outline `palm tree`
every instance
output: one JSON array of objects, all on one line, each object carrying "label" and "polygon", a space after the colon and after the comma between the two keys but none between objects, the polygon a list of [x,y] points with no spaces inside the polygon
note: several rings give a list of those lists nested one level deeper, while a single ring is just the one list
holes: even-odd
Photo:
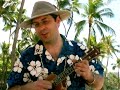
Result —
[{"label": "palm tree", "polygon": [[[113,39],[112,40],[112,36],[107,36],[104,38],[102,38],[102,42],[104,43],[105,49],[104,50],[107,56],[107,63],[106,68],[106,72],[107,74],[107,69],[110,56],[111,58],[114,54],[115,56],[117,51],[118,54],[120,51],[119,49],[116,49],[120,46],[118,45],[113,45],[117,42]],[[106,73],[105,76],[106,78]]]},{"label": "palm tree", "polygon": [[87,44],[88,46],[87,45],[88,48],[95,47],[99,49],[100,49],[100,55],[99,56],[101,57],[99,58],[98,58],[100,61],[100,58],[102,59],[105,58],[106,51],[105,48],[105,43],[101,41],[103,40],[98,41],[97,42],[96,37],[91,35],[90,38],[91,45],[89,45],[88,44],[88,39],[87,38],[83,38],[86,46]]},{"label": "palm tree", "polygon": [[111,32],[109,33],[115,34],[114,30],[109,26],[105,24],[103,18],[104,16],[109,17],[110,17],[110,18],[114,16],[114,15],[111,9],[110,8],[106,8],[104,7],[105,5],[103,2],[103,0],[89,0],[89,4],[85,4],[83,5],[83,9],[84,11],[81,15],[84,19],[80,21],[76,24],[76,31],[75,40],[77,39],[81,31],[83,31],[85,26],[88,25],[88,31],[89,29],[88,38],[88,44],[91,45],[90,39],[90,35],[94,35],[96,37],[97,32],[99,32],[102,37],[106,36],[104,34],[105,30],[107,32]]},{"label": "palm tree", "polygon": [[65,36],[67,37],[72,25],[76,22],[74,22],[74,16],[75,18],[74,13],[77,13],[79,15],[80,14],[79,9],[80,7],[81,9],[81,2],[80,4],[79,0],[70,0],[72,1],[68,0],[56,0],[57,2],[56,1],[57,5],[57,9],[66,9],[70,11],[71,11],[71,16],[68,20],[67,23],[69,26],[67,30],[65,26],[63,23],[65,31]]},{"label": "palm tree", "polygon": [[[105,82],[109,82],[107,81],[108,79],[107,80],[108,75],[107,77],[108,73],[107,75],[108,71],[108,68],[110,57],[112,58],[113,56],[114,54],[116,57],[116,53],[119,53],[120,52],[119,48],[118,50],[119,45],[115,45],[116,42],[113,38],[112,40],[112,36],[107,36],[101,39],[102,44],[103,42],[104,49],[103,49],[105,53],[104,55],[107,57],[107,63],[105,67],[105,69],[106,67],[104,76],[105,78]],[[106,87],[107,86],[103,87],[106,88]],[[115,60],[116,59],[114,59],[114,60]],[[112,59],[112,60],[113,60],[113,59]]]}]

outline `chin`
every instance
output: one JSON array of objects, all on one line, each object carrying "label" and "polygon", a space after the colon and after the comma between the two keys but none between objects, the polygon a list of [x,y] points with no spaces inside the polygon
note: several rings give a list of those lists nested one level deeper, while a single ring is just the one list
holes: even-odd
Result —
[{"label": "chin", "polygon": [[49,39],[42,39],[42,42],[47,43],[51,42],[50,41]]}]

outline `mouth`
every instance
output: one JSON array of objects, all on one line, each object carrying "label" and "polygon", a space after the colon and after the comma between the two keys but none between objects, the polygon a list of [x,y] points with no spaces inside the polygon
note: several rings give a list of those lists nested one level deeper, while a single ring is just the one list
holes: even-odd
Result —
[{"label": "mouth", "polygon": [[44,35],[42,36],[49,34],[47,33],[43,33],[40,35]]},{"label": "mouth", "polygon": [[48,32],[44,32],[42,34],[41,32],[41,36],[44,38],[47,38],[49,33]]},{"label": "mouth", "polygon": [[43,35],[48,34],[48,30],[45,30],[41,31],[41,34]]},{"label": "mouth", "polygon": [[46,39],[44,38],[48,38],[49,31],[47,30],[43,30],[39,33],[41,37],[41,38]]}]

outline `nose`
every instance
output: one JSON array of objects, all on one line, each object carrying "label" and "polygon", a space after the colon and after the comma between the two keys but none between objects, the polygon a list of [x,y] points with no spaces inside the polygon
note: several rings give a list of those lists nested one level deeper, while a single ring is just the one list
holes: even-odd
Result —
[{"label": "nose", "polygon": [[42,23],[41,24],[40,23],[38,27],[40,30],[44,30],[46,25]]}]

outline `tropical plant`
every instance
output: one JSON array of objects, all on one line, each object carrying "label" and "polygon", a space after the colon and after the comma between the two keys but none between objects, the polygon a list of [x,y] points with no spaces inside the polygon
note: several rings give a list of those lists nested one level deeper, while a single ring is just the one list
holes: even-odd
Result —
[{"label": "tropical plant", "polygon": [[66,38],[67,37],[70,30],[72,26],[75,22],[74,21],[74,16],[75,18],[74,13],[77,13],[79,15],[80,14],[79,9],[80,7],[81,9],[81,2],[80,4],[79,0],[56,0],[57,2],[57,8],[60,9],[66,9],[70,11],[71,12],[71,16],[68,20],[67,23],[69,26],[67,30],[64,24],[65,34]]},{"label": "tropical plant", "polygon": [[118,75],[117,73],[118,78],[117,76],[118,80],[117,86],[119,90],[120,88],[120,58],[117,58],[117,60],[116,64],[111,64],[113,65],[113,69],[114,71],[117,67],[118,71]]},{"label": "tropical plant", "polygon": [[1,55],[0,56],[0,61],[2,61],[0,64],[1,69],[0,70],[0,78],[1,76],[0,81],[0,88],[5,88],[6,84],[5,86],[6,80],[6,76],[7,78],[8,72],[10,70],[8,70],[10,66],[9,64],[10,62],[10,54],[9,50],[10,44],[8,44],[4,42],[3,42],[0,47],[1,47],[2,51]]},{"label": "tropical plant", "polygon": [[[10,47],[11,43],[10,40],[13,39],[13,35],[15,34],[16,30],[14,31],[15,26],[16,28],[16,23],[18,26],[19,11],[18,6],[20,2],[17,0],[0,0],[0,18],[2,18],[4,25],[3,29],[2,30],[7,32],[10,31],[9,37],[9,41],[8,43],[4,42],[1,44],[1,48],[2,52],[0,55],[0,67],[1,65],[0,74],[0,78],[1,76],[0,81],[0,88],[2,88],[2,90],[3,90],[4,87],[5,89],[6,84],[6,80],[8,73],[9,70],[10,72],[11,68],[10,68],[12,64],[13,66],[12,59],[10,58],[11,54],[10,55],[11,48],[10,50],[11,45]],[[24,14],[23,17],[19,20],[23,20],[25,18]],[[25,10],[21,10],[22,12],[23,14]],[[16,54],[16,51],[15,52]]]},{"label": "tropical plant", "polygon": [[[106,8],[103,6],[107,5],[103,3],[103,0],[89,0],[88,3],[89,4],[82,4],[80,0],[56,0],[57,2],[57,8],[60,9],[67,9],[71,11],[71,16],[67,23],[68,23],[69,26],[67,30],[65,27],[65,34],[66,38],[72,25],[74,26],[75,23],[76,27],[76,31],[75,40],[80,40],[78,37],[87,25],[89,34],[87,39],[84,39],[85,42],[88,47],[92,45],[93,46],[99,47],[101,50],[101,57],[103,58],[107,56],[108,54],[110,58],[113,54],[117,57],[116,51],[117,52],[119,53],[119,50],[115,47],[119,47],[119,45],[114,45],[114,41],[112,38],[112,36],[105,36],[104,32],[109,32],[113,34],[115,34],[114,30],[110,27],[104,23],[103,17],[106,16],[111,18],[111,17],[115,16],[110,8]],[[1,46],[2,53],[0,53],[0,72],[2,72],[0,76],[0,84],[2,80],[3,82],[4,80],[4,85],[2,84],[4,86],[6,81],[7,73],[9,70],[8,68],[12,65],[13,66],[14,61],[19,55],[21,52],[23,50],[30,45],[33,45],[39,40],[37,36],[29,30],[23,30],[21,31],[22,35],[21,34],[21,39],[18,39],[19,29],[19,23],[25,19],[26,19],[26,16],[24,14],[25,10],[23,9],[24,1],[26,0],[22,0],[21,4],[20,9],[18,9],[18,5],[20,4],[19,0],[0,0],[0,18],[2,18],[4,22],[4,26],[3,30],[6,31],[10,31],[9,39],[9,43],[2,43]],[[112,73],[108,73],[106,69],[106,71],[105,90],[118,90],[120,85],[119,83],[120,83],[119,75],[118,73],[118,77]],[[80,17],[82,16],[83,19],[77,23],[76,24],[74,20],[74,19],[76,12],[79,18]],[[13,40],[12,52],[11,55],[13,56],[12,60],[11,60],[10,55],[10,48],[9,48],[11,44],[10,44],[11,37]],[[99,34],[99,32],[102,37],[103,38],[99,41],[98,42],[96,36]],[[117,61],[117,64],[115,64],[115,68],[119,66],[119,58]],[[82,9],[84,12],[82,13],[78,11]],[[113,86],[118,85],[118,88]],[[119,73],[119,68],[118,67],[118,71]],[[111,1],[113,0],[109,0],[107,1]],[[10,62],[12,61],[13,59],[13,62]],[[91,90],[93,89],[88,89]],[[14,56],[15,54],[15,58]]]},{"label": "tropical plant", "polygon": [[[118,79],[116,73],[112,72],[111,72],[109,73],[108,73],[106,78],[105,79],[104,86],[104,90],[119,90],[117,86],[115,85],[118,85]],[[120,79],[119,78],[119,80],[120,80]]]},{"label": "tropical plant", "polygon": [[76,23],[76,34],[74,39],[76,40],[81,32],[83,31],[85,27],[88,27],[88,44],[91,45],[90,39],[90,35],[95,35],[93,36],[97,37],[99,33],[102,37],[106,36],[104,35],[105,31],[108,32],[113,33],[111,34],[115,34],[115,31],[109,26],[104,23],[103,17],[110,17],[110,18],[114,16],[114,15],[111,9],[109,8],[105,8],[105,3],[104,5],[103,0],[89,0],[88,3],[89,4],[84,4],[82,8],[82,10],[85,12],[81,13],[81,15],[83,18],[84,19],[77,22],[79,23]]},{"label": "tropical plant", "polygon": [[23,9],[24,4],[25,0],[22,0],[21,5],[19,11],[18,18],[16,23],[16,27],[14,37],[12,48],[11,57],[12,62],[12,66],[13,68],[13,63],[14,63],[16,59],[16,55],[15,50],[16,52],[16,46],[19,32],[20,26],[19,28],[20,21],[21,23]]}]

